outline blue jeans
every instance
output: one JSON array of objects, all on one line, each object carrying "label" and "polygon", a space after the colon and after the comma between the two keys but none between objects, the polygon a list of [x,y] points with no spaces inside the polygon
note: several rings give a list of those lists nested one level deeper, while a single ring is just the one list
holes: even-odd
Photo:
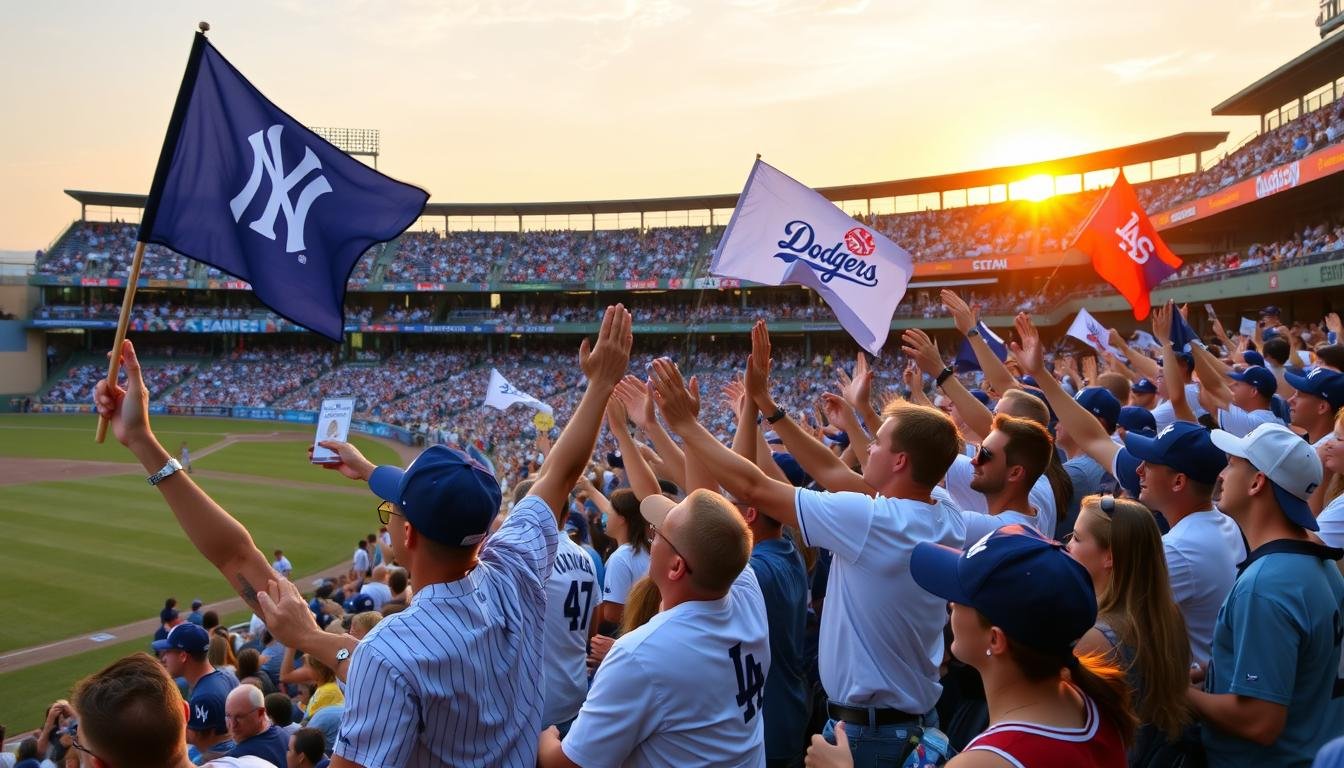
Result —
[{"label": "blue jeans", "polygon": [[[920,721],[876,726],[864,726],[849,722],[845,722],[845,730],[853,757],[855,768],[899,768],[910,748],[910,736],[921,726],[937,727],[937,712],[933,710],[926,714]],[[823,737],[830,743],[835,744],[834,730],[836,721],[829,718],[822,732]]]}]

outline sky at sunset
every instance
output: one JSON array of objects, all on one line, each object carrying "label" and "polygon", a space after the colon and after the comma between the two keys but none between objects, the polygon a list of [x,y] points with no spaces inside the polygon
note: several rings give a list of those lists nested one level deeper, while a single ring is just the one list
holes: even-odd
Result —
[{"label": "sky at sunset", "polygon": [[197,20],[211,21],[211,42],[271,99],[307,125],[381,129],[380,170],[427,188],[437,202],[540,201],[688,195],[739,191],[755,153],[809,185],[822,186],[902,178],[1044,159],[1196,130],[1226,130],[1238,142],[1258,127],[1255,118],[1212,118],[1210,107],[1317,42],[1315,0],[1134,0],[1130,2],[906,2],[902,0],[627,0],[480,2],[384,2],[76,3],[7,3],[0,38],[3,153],[0,192],[0,250],[44,248],[80,211],[62,189],[146,193]]}]

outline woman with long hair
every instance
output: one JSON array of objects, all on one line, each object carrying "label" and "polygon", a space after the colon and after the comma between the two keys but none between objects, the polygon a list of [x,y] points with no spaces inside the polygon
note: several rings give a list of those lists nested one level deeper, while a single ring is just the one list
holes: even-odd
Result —
[{"label": "woman with long hair", "polygon": [[344,704],[344,694],[338,685],[335,672],[312,654],[304,654],[304,666],[310,670],[313,688],[305,713],[304,723],[307,723],[315,713],[327,707]]},{"label": "woman with long hair", "polygon": [[1152,752],[1178,740],[1192,720],[1185,692],[1189,685],[1190,647],[1185,624],[1172,596],[1160,532],[1151,512],[1138,501],[1093,495],[1082,499],[1078,520],[1066,549],[1089,572],[1097,596],[1098,620],[1077,645],[1078,652],[1104,654],[1125,671],[1133,696],[1133,708],[1140,724],[1130,755],[1130,765],[1144,765]]},{"label": "woman with long hair", "polygon": [[[1123,672],[1102,655],[1075,656],[1074,645],[1096,623],[1097,603],[1088,572],[1056,543],[1025,526],[1013,524],[994,531],[962,552],[930,542],[916,545],[910,564],[913,579],[924,589],[951,602],[952,655],[978,670],[984,683],[990,725],[947,764],[952,768],[1072,768],[1076,766],[1123,768],[1126,764],[1125,749],[1137,725],[1128,705],[1128,691]],[[807,756],[807,766],[821,767],[853,765],[843,726],[838,726],[836,746],[815,735]],[[933,750],[935,739],[926,739],[912,749]]]},{"label": "woman with long hair", "polygon": [[[1344,408],[1336,416],[1334,432],[1323,441],[1318,451],[1325,475],[1324,489],[1317,518],[1319,529],[1318,535],[1325,544],[1332,547],[1344,547]],[[1344,570],[1344,561],[1339,565]]]},{"label": "woman with long hair", "polygon": [[230,641],[226,635],[214,634],[210,639],[207,654],[207,658],[211,665],[217,669],[224,669],[236,673],[238,663]]},{"label": "woman with long hair", "polygon": [[640,513],[638,499],[631,489],[620,489],[611,495],[610,502],[614,513],[606,516],[605,525],[607,534],[618,542],[618,547],[607,561],[603,599],[598,610],[598,621],[594,623],[595,631],[609,634],[611,628],[620,624],[630,588],[641,578],[647,575],[650,559],[650,535],[648,523]]}]

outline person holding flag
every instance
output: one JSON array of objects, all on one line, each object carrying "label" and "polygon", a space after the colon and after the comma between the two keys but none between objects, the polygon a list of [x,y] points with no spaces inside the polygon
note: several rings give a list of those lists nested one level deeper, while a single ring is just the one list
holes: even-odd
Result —
[{"label": "person holding flag", "polygon": [[[424,190],[390,178],[361,163],[309,130],[261,94],[204,36],[210,25],[203,23],[194,40],[143,213],[110,362],[108,381],[114,384],[146,244],[158,244],[248,282],[259,301],[280,316],[337,342],[343,337],[345,284],[361,256],[374,244],[396,238],[419,217],[429,196]],[[107,425],[101,418],[97,439],[101,443]]]},{"label": "person holding flag", "polygon": [[1165,244],[1152,224],[1122,170],[1115,182],[1084,224],[1070,248],[1077,248],[1089,256],[1098,275],[1112,285],[1130,303],[1136,319],[1144,320],[1151,310],[1150,293],[1160,282],[1176,272],[1184,264]]}]

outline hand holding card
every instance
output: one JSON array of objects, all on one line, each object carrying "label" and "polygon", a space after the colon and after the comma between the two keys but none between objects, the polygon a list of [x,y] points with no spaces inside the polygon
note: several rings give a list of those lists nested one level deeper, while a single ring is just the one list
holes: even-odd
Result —
[{"label": "hand holding card", "polygon": [[355,398],[330,398],[323,401],[318,418],[311,459],[312,463],[319,464],[337,463],[341,460],[338,454],[320,445],[324,441],[333,440],[343,442],[347,441],[355,403]]}]

